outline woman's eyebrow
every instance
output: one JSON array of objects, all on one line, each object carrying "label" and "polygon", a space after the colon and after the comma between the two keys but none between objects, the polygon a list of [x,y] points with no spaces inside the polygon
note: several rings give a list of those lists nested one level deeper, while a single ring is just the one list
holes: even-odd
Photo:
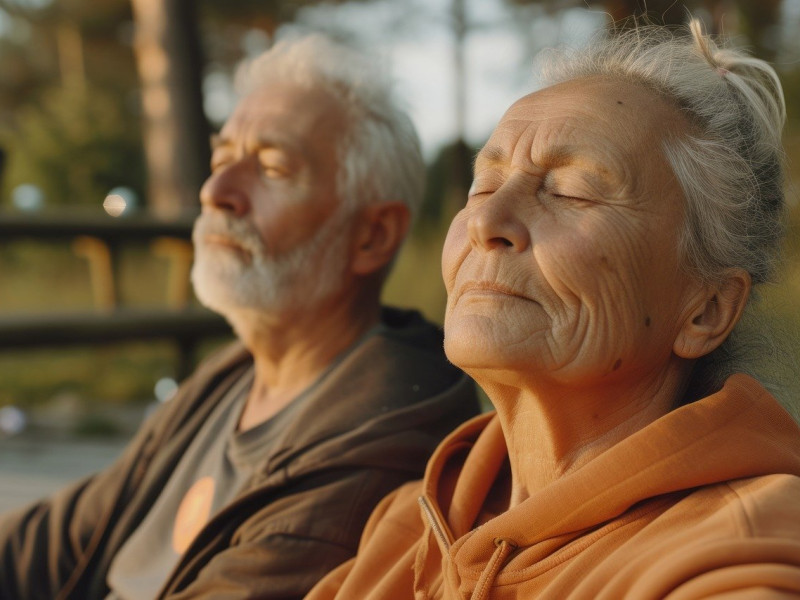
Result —
[{"label": "woman's eyebrow", "polygon": [[558,145],[547,149],[545,153],[538,159],[541,165],[549,170],[567,167],[573,167],[597,182],[611,183],[615,181],[613,174],[599,158],[575,145]]},{"label": "woman's eyebrow", "polygon": [[476,167],[479,163],[501,164],[508,162],[508,155],[503,149],[497,146],[485,146],[475,157],[474,164]]}]

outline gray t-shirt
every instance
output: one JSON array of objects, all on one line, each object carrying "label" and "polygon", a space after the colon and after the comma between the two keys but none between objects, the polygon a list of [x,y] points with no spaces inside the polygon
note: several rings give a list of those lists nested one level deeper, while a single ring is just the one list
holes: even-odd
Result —
[{"label": "gray t-shirt", "polygon": [[295,400],[266,422],[243,432],[236,432],[237,424],[253,380],[253,368],[232,386],[185,452],[163,490],[143,521],[121,548],[110,565],[107,582],[111,591],[106,600],[141,600],[154,598],[193,539],[212,517],[235,497],[247,483],[288,419],[302,402],[302,397]]},{"label": "gray t-shirt", "polygon": [[111,564],[107,578],[110,593],[105,600],[149,600],[155,597],[193,539],[212,517],[234,499],[247,484],[283,431],[298,411],[314,394],[320,384],[341,362],[346,356],[367,339],[384,331],[386,326],[380,323],[369,330],[357,341],[337,357],[312,385],[269,420],[244,432],[236,432],[237,425],[254,377],[253,367],[232,386],[190,444],[155,503],[142,522],[120,549]]}]

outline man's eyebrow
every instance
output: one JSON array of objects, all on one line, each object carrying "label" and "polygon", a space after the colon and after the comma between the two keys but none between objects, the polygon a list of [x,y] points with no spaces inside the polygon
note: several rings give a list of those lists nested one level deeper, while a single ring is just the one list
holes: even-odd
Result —
[{"label": "man's eyebrow", "polygon": [[298,153],[299,149],[296,143],[293,143],[289,140],[278,137],[271,136],[269,137],[259,137],[255,140],[257,149],[273,149],[285,152],[286,153]]},{"label": "man's eyebrow", "polygon": [[229,141],[219,133],[215,133],[210,135],[210,145],[212,150],[216,149],[229,143]]},{"label": "man's eyebrow", "polygon": [[[299,148],[294,144],[287,140],[283,140],[275,137],[260,137],[255,140],[255,145],[248,151],[269,149],[273,149],[285,152],[288,154],[299,152]],[[210,143],[212,151],[218,148],[232,145],[235,143],[229,138],[217,133],[210,135]]]}]

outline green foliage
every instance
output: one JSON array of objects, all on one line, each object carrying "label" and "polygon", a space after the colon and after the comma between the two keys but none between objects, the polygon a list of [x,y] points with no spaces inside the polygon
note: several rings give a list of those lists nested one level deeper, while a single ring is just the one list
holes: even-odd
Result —
[{"label": "green foliage", "polygon": [[446,294],[441,275],[441,259],[442,247],[448,224],[433,225],[420,223],[416,233],[406,244],[384,289],[383,300],[388,304],[419,309],[429,318],[439,323],[443,323]]},{"label": "green foliage", "polygon": [[0,0],[0,143],[12,162],[4,172],[4,199],[13,187],[21,183],[32,183],[46,191],[48,202],[57,204],[98,202],[111,187],[123,184],[142,192],[144,178],[137,103],[134,91],[138,85],[130,43],[132,38],[131,8],[129,0],[105,0],[100,3],[83,0],[53,0],[42,2],[22,2],[15,0]]},{"label": "green foliage", "polygon": [[169,343],[147,343],[141,342],[94,348],[83,347],[5,352],[0,355],[0,405],[13,404],[26,408],[41,406],[64,394],[74,395],[88,406],[133,403],[152,400],[154,383],[163,376],[175,375],[172,370],[177,361],[176,352]]},{"label": "green foliage", "polygon": [[81,437],[94,437],[98,438],[119,436],[122,432],[121,429],[117,423],[104,415],[91,412],[82,416],[74,426],[74,433]]},{"label": "green foliage", "polygon": [[16,129],[2,132],[2,143],[11,158],[4,178],[5,198],[16,185],[32,182],[45,192],[48,204],[85,204],[100,203],[111,188],[122,185],[129,186],[141,193],[144,175],[143,159],[138,129],[138,119],[113,92],[93,87],[85,90],[74,87],[64,88],[57,87],[47,90],[38,104],[28,106],[20,110]]},{"label": "green foliage", "polygon": [[[57,311],[84,310],[91,308],[91,292],[88,265],[85,261],[72,254],[66,244],[48,244],[30,241],[4,245],[0,249],[0,308],[4,314],[24,311],[29,313]],[[35,273],[36,277],[31,277],[30,273]],[[53,302],[57,297],[57,305]],[[4,380],[0,375],[0,382]]]},{"label": "green foliage", "polygon": [[478,149],[467,146],[464,142],[458,141],[443,146],[427,167],[427,180],[424,200],[421,209],[419,219],[422,225],[426,227],[437,227],[443,222],[449,222],[452,217],[466,202],[466,196],[472,180],[472,160]]}]

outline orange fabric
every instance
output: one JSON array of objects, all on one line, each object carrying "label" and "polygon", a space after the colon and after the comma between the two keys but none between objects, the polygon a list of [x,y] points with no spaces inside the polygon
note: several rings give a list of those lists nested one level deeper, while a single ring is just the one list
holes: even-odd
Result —
[{"label": "orange fabric", "polygon": [[492,492],[508,484],[507,450],[497,417],[483,414],[451,434],[431,457],[424,481],[408,484],[387,497],[373,513],[363,535],[357,557],[338,568],[316,586],[307,598],[388,599],[606,599],[786,598],[800,596],[800,428],[756,381],[742,374],[731,377],[720,392],[672,412],[600,455],[596,459],[477,528],[472,525],[492,499]]}]

